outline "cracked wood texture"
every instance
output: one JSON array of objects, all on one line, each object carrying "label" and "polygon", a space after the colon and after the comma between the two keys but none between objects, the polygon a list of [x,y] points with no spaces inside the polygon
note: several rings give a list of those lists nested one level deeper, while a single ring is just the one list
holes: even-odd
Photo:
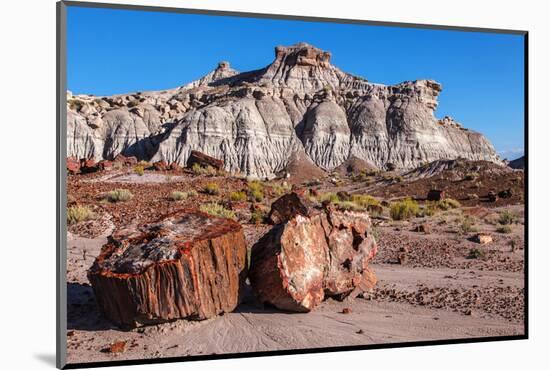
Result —
[{"label": "cracked wood texture", "polygon": [[[363,292],[373,288],[376,282],[376,277],[368,265],[377,253],[376,241],[371,233],[371,220],[366,212],[339,211],[326,207],[321,210],[313,210],[310,205],[299,204],[302,198],[293,193],[283,196],[289,199],[280,201],[278,205],[292,205],[292,207],[277,207],[285,222],[277,225],[254,245],[252,249],[249,279],[255,293],[260,301],[288,311],[303,312],[311,311],[326,297],[332,297],[340,300],[349,296],[354,297]],[[304,212],[312,215],[310,217],[304,216]],[[293,209],[296,213],[290,218]]]},{"label": "cracked wood texture", "polygon": [[165,216],[153,224],[134,226],[116,231],[110,238],[110,242],[104,246],[88,273],[99,306],[104,315],[119,326],[129,328],[183,318],[201,320],[231,311],[239,304],[247,273],[246,246],[242,227],[235,221],[211,216],[197,211],[182,210]]}]

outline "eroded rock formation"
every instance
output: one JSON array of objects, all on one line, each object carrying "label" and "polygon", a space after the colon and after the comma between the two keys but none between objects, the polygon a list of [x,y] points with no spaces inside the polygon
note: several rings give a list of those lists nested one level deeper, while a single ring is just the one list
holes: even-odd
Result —
[{"label": "eroded rock formation", "polygon": [[133,327],[182,318],[200,320],[233,310],[238,304],[247,273],[246,248],[242,227],[235,221],[214,217],[196,211],[179,211],[162,218],[156,223],[119,230],[111,236],[111,241],[105,245],[89,271],[88,275],[100,308],[106,317],[121,327]]},{"label": "eroded rock formation", "polygon": [[79,95],[68,97],[68,156],[79,158],[111,159],[119,153],[153,161],[175,162],[182,166],[186,164],[192,150],[196,150],[224,161],[226,170],[258,177],[272,177],[284,171],[296,152],[304,153],[322,170],[332,170],[351,158],[357,158],[383,169],[389,162],[398,168],[413,168],[433,160],[462,158],[472,160],[500,161],[490,142],[481,134],[467,129],[448,116],[439,120],[433,115],[442,86],[431,80],[408,81],[392,86],[376,84],[344,72],[330,63],[331,54],[303,43],[288,47],[276,46],[274,61],[266,67],[255,71],[240,73],[232,69],[227,62],[221,62],[216,69],[201,79],[171,90],[102,97]]},{"label": "eroded rock formation", "polygon": [[280,309],[299,312],[307,312],[315,308],[324,298],[329,296],[339,299],[349,296],[353,297],[373,287],[377,280],[367,264],[375,255],[377,250],[375,241],[371,231],[371,223],[368,214],[363,212],[337,211],[327,207],[314,210],[310,204],[300,201],[305,199],[294,193],[284,196],[274,204],[271,215],[277,215],[277,220],[283,222],[277,225],[252,247],[249,280],[260,302],[270,304]]}]

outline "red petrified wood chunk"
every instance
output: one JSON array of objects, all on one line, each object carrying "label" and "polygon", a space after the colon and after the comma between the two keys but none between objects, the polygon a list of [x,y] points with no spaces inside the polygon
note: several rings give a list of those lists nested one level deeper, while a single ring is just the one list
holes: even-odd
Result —
[{"label": "red petrified wood chunk", "polygon": [[282,223],[287,221],[299,214],[307,217],[317,213],[313,207],[313,203],[306,198],[305,195],[297,191],[295,191],[279,198],[271,205],[271,209],[268,215],[268,219],[274,224]]},{"label": "red petrified wood chunk", "polygon": [[247,271],[246,259],[247,251],[242,227],[235,221],[211,216],[197,211],[184,210],[170,214],[151,224],[119,230],[112,235],[89,271],[88,275],[101,310],[107,318],[122,327],[133,327],[182,318],[200,320],[210,318],[222,313],[232,311],[239,302]]},{"label": "red petrified wood chunk", "polygon": [[77,174],[80,170],[80,161],[74,157],[68,157],[66,160],[66,165],[68,173],[73,174]]},{"label": "red petrified wood chunk", "polygon": [[191,152],[187,162],[187,167],[191,167],[195,164],[201,165],[199,166],[204,167],[210,166],[218,170],[224,170],[224,161],[215,158],[207,155],[201,152],[193,150]]},{"label": "red petrified wood chunk", "polygon": [[154,163],[153,162],[153,166],[152,166],[155,171],[166,171],[170,168],[169,167],[168,163],[162,160]]},{"label": "red petrified wood chunk", "polygon": [[[375,240],[371,232],[371,223],[368,214],[364,212],[335,211],[329,207],[308,212],[311,216],[304,216],[301,211],[284,213],[290,219],[277,225],[254,245],[252,249],[249,278],[254,291],[260,301],[288,311],[307,312],[313,309],[328,295],[340,300],[348,296],[355,296],[374,287],[376,279],[368,264],[376,254],[377,249]],[[286,199],[292,199],[289,194]]]},{"label": "red petrified wood chunk", "polygon": [[445,199],[445,191],[432,189],[433,190],[429,190],[428,194],[426,199],[429,201],[439,201]]}]

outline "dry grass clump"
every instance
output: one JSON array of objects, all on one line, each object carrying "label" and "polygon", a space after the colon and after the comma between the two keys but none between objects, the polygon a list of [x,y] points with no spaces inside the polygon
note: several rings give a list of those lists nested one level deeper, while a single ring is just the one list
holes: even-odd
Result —
[{"label": "dry grass clump", "polygon": [[141,165],[137,164],[139,165],[134,166],[134,173],[138,174],[139,176],[143,176],[144,174],[145,167]]},{"label": "dry grass clump", "polygon": [[230,195],[230,200],[233,201],[244,201],[247,199],[247,195],[246,192],[242,191],[235,191],[237,192],[232,192]]},{"label": "dry grass clump", "polygon": [[171,192],[170,197],[173,201],[180,201],[185,200],[190,197],[193,197],[197,195],[197,192],[193,190],[189,190],[191,191],[184,191],[186,192],[179,191],[175,191]]},{"label": "dry grass clump", "polygon": [[213,167],[211,166],[206,166],[204,167],[197,163],[196,163],[192,165],[192,170],[195,175],[215,176],[222,175],[224,171],[219,171]]},{"label": "dry grass clump", "polygon": [[460,207],[462,205],[456,200],[451,198],[447,198],[437,202],[437,205],[439,209],[444,210],[455,209]]},{"label": "dry grass clump", "polygon": [[469,254],[465,257],[468,259],[475,259],[484,258],[485,256],[485,252],[481,250],[476,248],[473,248],[469,250]]},{"label": "dry grass clump", "polygon": [[462,222],[460,226],[460,231],[463,233],[477,232],[478,230],[476,226],[475,225],[475,220],[474,218],[470,216],[466,216],[466,217],[462,219]]},{"label": "dry grass clump", "polygon": [[282,182],[284,183],[275,183],[271,184],[271,186],[272,190],[275,195],[275,196],[279,197],[291,191],[292,186],[286,182]]},{"label": "dry grass clump", "polygon": [[507,234],[508,234],[512,233],[512,229],[510,225],[500,225],[502,226],[497,227],[496,231],[500,233]]},{"label": "dry grass clump", "polygon": [[236,216],[234,212],[233,211],[226,208],[222,205],[217,203],[207,203],[200,206],[200,211],[214,216],[236,220]]},{"label": "dry grass clump", "polygon": [[514,214],[508,210],[504,210],[499,214],[498,223],[502,225],[508,225],[512,224],[515,220],[515,218],[516,218]]},{"label": "dry grass clump", "polygon": [[254,224],[258,224],[264,222],[266,217],[267,213],[265,210],[261,209],[257,209],[253,211],[251,215],[250,222]]},{"label": "dry grass clump", "polygon": [[113,203],[127,201],[132,199],[134,195],[127,189],[114,189],[116,190],[109,191],[106,195],[105,197],[108,201]]},{"label": "dry grass clump", "polygon": [[87,206],[81,206],[75,205],[77,206],[72,206],[67,209],[67,224],[75,224],[83,221],[87,221],[96,218],[96,214]]},{"label": "dry grass clump", "polygon": [[392,203],[390,207],[390,215],[393,220],[403,220],[408,219],[420,213],[420,207],[416,201],[408,198],[401,201]]},{"label": "dry grass clump", "polygon": [[248,184],[248,194],[251,201],[260,202],[264,199],[264,186],[261,182],[257,181],[250,181]]},{"label": "dry grass clump", "polygon": [[203,192],[210,195],[217,195],[220,193],[219,186],[217,183],[207,183],[203,189]]}]

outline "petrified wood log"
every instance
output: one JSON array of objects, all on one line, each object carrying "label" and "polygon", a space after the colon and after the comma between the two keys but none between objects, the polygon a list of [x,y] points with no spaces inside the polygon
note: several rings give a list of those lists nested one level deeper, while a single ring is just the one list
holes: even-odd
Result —
[{"label": "petrified wood log", "polygon": [[371,232],[371,223],[368,214],[364,212],[335,211],[329,207],[307,218],[298,212],[291,220],[276,226],[255,244],[252,249],[249,278],[254,291],[260,301],[288,311],[307,312],[313,309],[328,295],[341,300],[349,295],[354,296],[372,288],[376,282],[374,274],[368,267],[369,261],[375,256],[377,249],[375,240]]},{"label": "petrified wood log", "polygon": [[211,216],[201,212],[184,210],[170,214],[151,224],[119,230],[112,235],[109,243],[105,245],[88,273],[99,307],[106,317],[122,327],[133,327],[182,318],[198,320],[207,319],[222,313],[232,311],[239,303],[247,273],[246,246],[242,227],[235,221]]},{"label": "petrified wood log", "polygon": [[202,167],[210,166],[218,170],[224,170],[224,164],[223,160],[217,159],[198,151],[192,150],[188,159],[187,164],[188,167],[192,167],[194,164],[198,164]]}]

